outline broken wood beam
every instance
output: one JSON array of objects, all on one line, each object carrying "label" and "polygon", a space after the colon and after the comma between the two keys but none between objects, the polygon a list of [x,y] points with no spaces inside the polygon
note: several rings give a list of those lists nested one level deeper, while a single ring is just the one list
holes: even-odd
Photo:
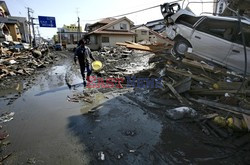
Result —
[{"label": "broken wood beam", "polygon": [[215,96],[213,95],[218,96],[223,96],[226,94],[224,93],[233,94],[247,94],[245,95],[250,96],[250,90],[244,90],[240,91],[236,90],[225,90],[209,89],[202,89],[198,88],[200,89],[194,89],[187,91],[191,94],[196,95],[208,95]]},{"label": "broken wood beam", "polygon": [[183,60],[182,58],[182,63],[184,63],[184,64],[198,68],[204,69],[211,72],[214,72],[215,68],[214,66],[209,66],[211,65],[206,64],[196,61],[191,60],[184,58]]},{"label": "broken wood beam", "polygon": [[167,68],[167,71],[177,74],[181,76],[184,76],[193,78],[195,80],[211,84],[212,84],[216,81],[213,81],[209,79],[196,75],[191,74],[185,71],[175,69],[171,68]]},{"label": "broken wood beam", "polygon": [[202,104],[215,108],[220,109],[224,111],[230,112],[234,113],[235,111],[237,115],[238,114],[240,113],[250,115],[250,110],[243,109],[239,107],[235,107],[230,105],[227,105],[211,101],[200,99],[197,100],[192,98],[189,98],[189,100]]},{"label": "broken wood beam", "polygon": [[182,97],[181,95],[180,97],[180,95],[174,88],[171,84],[167,83],[165,83],[175,96],[179,101],[180,103],[184,103],[184,101]]},{"label": "broken wood beam", "polygon": [[220,81],[215,83],[218,85],[218,89],[225,90],[238,90],[240,87],[242,83],[243,82],[226,82]]}]

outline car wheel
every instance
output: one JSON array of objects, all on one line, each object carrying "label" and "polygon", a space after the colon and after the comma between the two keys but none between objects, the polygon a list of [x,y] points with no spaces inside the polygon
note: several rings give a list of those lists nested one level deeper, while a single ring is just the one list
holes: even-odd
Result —
[{"label": "car wheel", "polygon": [[188,50],[189,47],[191,47],[190,43],[186,40],[184,39],[178,39],[177,41],[176,39],[173,49],[176,55],[179,55],[177,56],[183,57]]},{"label": "car wheel", "polygon": [[171,53],[171,55],[175,56],[176,54],[173,47],[172,47],[170,51]]}]

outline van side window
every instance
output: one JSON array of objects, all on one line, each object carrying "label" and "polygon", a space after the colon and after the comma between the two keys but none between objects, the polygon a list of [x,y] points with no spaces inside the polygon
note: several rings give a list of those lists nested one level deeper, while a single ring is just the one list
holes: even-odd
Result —
[{"label": "van side window", "polygon": [[[250,25],[243,23],[242,24],[242,29],[244,33],[245,41],[247,47],[250,47]],[[242,40],[242,36],[240,32],[238,31],[237,30],[236,37],[235,36],[236,40],[235,42],[239,44],[243,45]]]},{"label": "van side window", "polygon": [[202,17],[196,17],[188,15],[181,15],[181,17],[180,15],[176,21],[176,23],[182,24],[188,26],[189,27],[193,27],[193,25]]},{"label": "van side window", "polygon": [[217,20],[208,18],[206,19],[200,23],[196,29],[199,31],[204,32],[211,35],[227,40],[233,42],[235,39],[233,35],[235,30],[235,23],[237,22],[231,21]]}]

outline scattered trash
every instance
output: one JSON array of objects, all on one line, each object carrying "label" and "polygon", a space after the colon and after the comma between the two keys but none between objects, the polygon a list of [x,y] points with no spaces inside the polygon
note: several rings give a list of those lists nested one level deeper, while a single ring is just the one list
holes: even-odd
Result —
[{"label": "scattered trash", "polygon": [[98,151],[98,159],[104,161],[105,160],[105,156],[103,152],[104,151],[100,151],[99,153]]},{"label": "scattered trash", "polygon": [[6,159],[12,155],[12,153],[8,153],[10,154],[6,154],[5,156],[1,156],[0,158],[0,162],[2,162]]},{"label": "scattered trash", "polygon": [[9,112],[2,114],[0,117],[0,123],[4,123],[10,121],[14,119],[14,117],[13,117],[15,113],[13,112]]},{"label": "scattered trash", "polygon": [[188,118],[192,118],[196,116],[197,116],[197,112],[193,109],[188,107],[179,107],[177,108],[171,109],[166,111],[166,116],[174,120],[177,120],[182,119],[188,117]]},{"label": "scattered trash", "polygon": [[124,156],[123,153],[119,153],[117,156],[117,159],[120,159]]},{"label": "scattered trash", "polygon": [[36,159],[34,158],[28,158],[27,163],[30,164],[36,164]]},{"label": "scattered trash", "polygon": [[126,132],[125,130],[125,135],[128,136],[135,136],[136,134],[135,130],[131,131],[132,130],[127,130]]},{"label": "scattered trash", "polygon": [[7,140],[7,141],[2,142],[1,144],[5,146],[6,146],[10,144],[11,144],[11,142]]},{"label": "scattered trash", "polygon": [[78,103],[82,101],[89,103],[93,103],[93,97],[92,96],[85,93],[83,94],[74,94],[72,97],[68,96],[67,95],[67,100],[70,102],[77,102]]},{"label": "scattered trash", "polygon": [[8,133],[4,131],[0,131],[0,140],[2,140],[6,139],[9,135]]}]

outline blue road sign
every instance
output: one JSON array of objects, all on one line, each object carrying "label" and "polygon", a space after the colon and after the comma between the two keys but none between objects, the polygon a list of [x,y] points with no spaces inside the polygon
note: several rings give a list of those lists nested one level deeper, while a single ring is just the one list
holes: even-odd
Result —
[{"label": "blue road sign", "polygon": [[42,16],[38,16],[39,22],[40,27],[49,27],[53,28],[57,26],[56,25],[55,17]]}]

